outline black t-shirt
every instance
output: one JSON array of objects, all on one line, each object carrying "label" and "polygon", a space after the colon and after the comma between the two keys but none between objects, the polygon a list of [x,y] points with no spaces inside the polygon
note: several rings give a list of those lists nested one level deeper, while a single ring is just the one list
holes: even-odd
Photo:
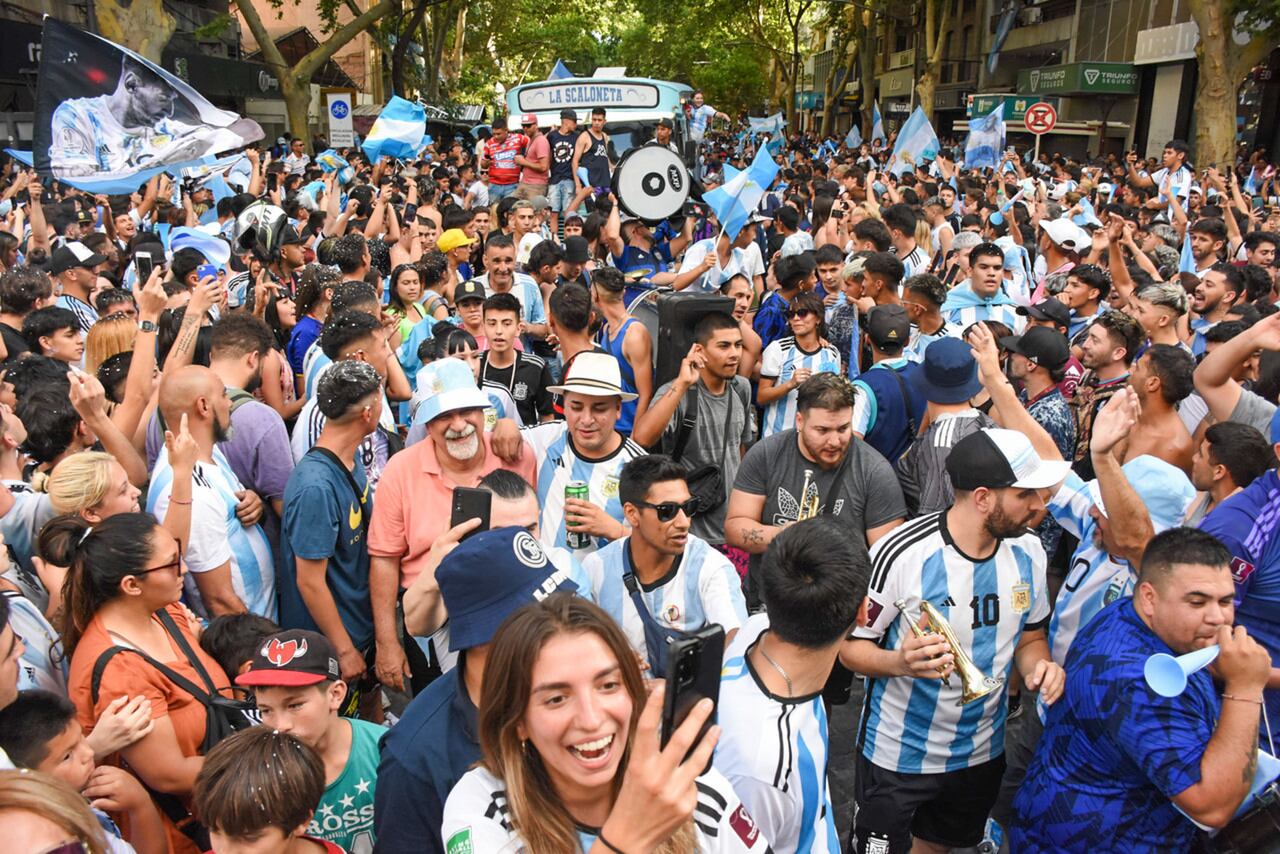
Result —
[{"label": "black t-shirt", "polygon": [[551,372],[545,360],[537,356],[517,351],[515,364],[504,368],[496,368],[488,363],[488,351],[482,355],[481,370],[481,381],[496,384],[507,388],[519,411],[522,423],[527,426],[535,425],[545,416],[553,414],[554,395],[547,388],[553,384]]},{"label": "black t-shirt", "polygon": [[551,163],[549,175],[549,182],[553,184],[572,179],[572,159],[577,138],[582,131],[576,130],[569,134],[561,134],[558,129],[547,133],[551,154]]},{"label": "black t-shirt", "polygon": [[0,321],[0,339],[2,339],[7,352],[7,357],[11,359],[30,351],[31,349],[25,338],[16,330]]}]

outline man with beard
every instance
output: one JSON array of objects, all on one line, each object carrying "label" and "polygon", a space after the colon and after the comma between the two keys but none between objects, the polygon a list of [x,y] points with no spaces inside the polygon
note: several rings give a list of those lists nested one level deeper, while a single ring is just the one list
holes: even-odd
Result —
[{"label": "man with beard", "polygon": [[[370,588],[376,648],[376,675],[381,683],[402,690],[410,669],[397,635],[396,610],[398,589],[409,587],[429,563],[432,544],[449,529],[452,494],[457,486],[476,488],[483,476],[498,468],[508,468],[533,483],[535,457],[530,453],[518,454],[518,461],[508,464],[493,449],[491,434],[485,433],[485,409],[490,406],[489,398],[477,387],[471,367],[458,358],[445,358],[428,364],[419,374],[419,388],[429,390],[419,406],[418,420],[426,424],[427,439],[410,446],[389,460],[378,488],[376,506],[367,535],[371,559]],[[434,650],[432,665],[448,650]]]},{"label": "man with beard", "polygon": [[[1007,680],[1016,664],[1025,684],[1052,704],[1062,692],[1065,674],[1051,659],[1045,631],[1050,613],[1043,548],[1029,526],[1045,508],[1038,490],[1058,485],[1069,472],[1047,435],[1027,416],[1017,425],[1037,440],[1011,429],[985,428],[959,441],[945,464],[956,494],[951,509],[923,516],[889,534],[871,548],[872,571],[865,616],[840,652],[843,666],[868,676],[867,697],[858,733],[857,782],[854,845],[856,852],[913,851],[940,852],[977,845],[982,838],[986,817],[996,800],[1005,766],[1003,730],[1006,716],[1006,692],[1000,686],[980,700],[960,704],[961,680],[953,668],[961,652],[986,676]],[[1011,385],[1001,375],[995,343],[981,326],[971,340],[986,384],[1004,409],[1020,409]],[[924,625],[921,604],[927,600],[949,622],[958,650],[938,633],[917,636],[906,623]]]},{"label": "man with beard", "polygon": [[[166,424],[178,426],[184,422],[198,448],[192,479],[190,534],[182,555],[190,573],[186,576],[184,597],[198,614],[209,617],[247,612],[276,619],[275,574],[271,547],[259,523],[264,508],[261,499],[244,488],[221,451],[215,445],[230,439],[232,401],[222,380],[209,368],[190,364],[164,376],[159,391],[159,408]],[[173,483],[173,472],[166,447],[160,451],[152,473],[146,510],[160,520],[166,519]]]},{"label": "man with beard", "polygon": [[776,433],[755,444],[744,456],[729,498],[725,528],[726,542],[751,554],[746,590],[749,608],[760,610],[758,565],[769,544],[789,523],[816,515],[829,515],[839,522],[846,533],[869,546],[903,523],[907,510],[896,475],[884,457],[852,433],[854,385],[838,375],[826,373],[811,377],[797,389],[796,427]]},{"label": "man with beard", "polygon": [[1089,457],[1089,445],[1093,421],[1102,404],[1121,388],[1125,387],[1129,374],[1129,368],[1140,344],[1141,328],[1133,318],[1116,311],[1107,311],[1088,327],[1081,345],[1081,360],[1087,372],[1078,385],[1069,401],[1075,412],[1076,436],[1075,468],[1082,478],[1093,478],[1092,464]]},{"label": "man with beard", "polygon": [[1192,297],[1190,314],[1185,316],[1186,326],[1179,330],[1183,340],[1191,347],[1192,355],[1198,357],[1205,352],[1207,344],[1204,333],[1226,318],[1229,311],[1245,294],[1244,278],[1240,268],[1226,262],[1215,262],[1203,273]]},{"label": "man with beard", "polygon": [[273,345],[272,331],[262,320],[241,312],[225,314],[211,329],[210,368],[226,386],[231,403],[230,414],[233,435],[219,445],[232,470],[242,483],[271,504],[277,521],[282,514],[284,494],[293,466],[288,434],[281,416],[269,406],[255,399],[253,394],[262,384],[263,360]]}]

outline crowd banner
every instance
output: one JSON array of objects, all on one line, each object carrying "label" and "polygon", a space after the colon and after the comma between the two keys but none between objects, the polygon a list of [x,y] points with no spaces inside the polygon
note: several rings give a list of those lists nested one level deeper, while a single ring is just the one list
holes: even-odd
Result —
[{"label": "crowd banner", "polygon": [[964,156],[965,169],[996,168],[1001,159],[1006,137],[1006,128],[1004,120],[1004,104],[1002,100],[989,114],[973,121],[970,125]]},{"label": "crowd banner", "polygon": [[425,108],[420,104],[412,102],[398,96],[392,96],[377,118],[361,146],[371,163],[388,156],[399,159],[412,159],[416,157],[426,134]]},{"label": "crowd banner", "polygon": [[84,191],[113,194],[129,193],[161,171],[179,174],[179,170],[263,139],[263,129],[255,122],[214,106],[187,83],[122,46],[46,16],[44,24],[33,128],[34,167],[42,174]]},{"label": "crowd banner", "polygon": [[734,175],[723,185],[705,194],[703,199],[715,213],[725,232],[732,241],[746,224],[750,216],[757,208],[780,168],[766,147],[760,147],[750,167]]}]

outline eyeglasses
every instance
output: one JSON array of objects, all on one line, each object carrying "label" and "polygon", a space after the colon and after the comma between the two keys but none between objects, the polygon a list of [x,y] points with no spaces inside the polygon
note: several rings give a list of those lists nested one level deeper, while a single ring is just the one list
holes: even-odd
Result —
[{"label": "eyeglasses", "polygon": [[177,558],[173,561],[159,566],[146,568],[130,574],[137,576],[155,572],[178,568],[182,565],[182,554],[181,549]]},{"label": "eyeglasses", "polygon": [[42,850],[39,854],[89,854],[90,850],[88,846],[83,842],[79,840],[73,840],[61,843],[53,847]]},{"label": "eyeglasses", "polygon": [[802,309],[797,309],[787,312],[788,319],[804,318],[814,316],[816,313],[809,309],[801,308]]},{"label": "eyeglasses", "polygon": [[699,506],[699,499],[691,498],[682,503],[671,502],[653,503],[642,501],[634,502],[639,507],[653,509],[659,521],[664,523],[672,521],[678,513],[683,512],[686,517],[692,517],[696,512]]}]

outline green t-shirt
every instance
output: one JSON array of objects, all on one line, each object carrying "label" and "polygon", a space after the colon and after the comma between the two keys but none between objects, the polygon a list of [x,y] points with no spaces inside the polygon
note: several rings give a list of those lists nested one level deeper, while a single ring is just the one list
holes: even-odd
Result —
[{"label": "green t-shirt", "polygon": [[352,729],[352,741],[347,763],[339,777],[327,786],[307,831],[308,835],[330,841],[352,854],[372,854],[374,846],[374,797],[379,755],[379,739],[387,731],[385,727],[356,719],[342,718]]}]

